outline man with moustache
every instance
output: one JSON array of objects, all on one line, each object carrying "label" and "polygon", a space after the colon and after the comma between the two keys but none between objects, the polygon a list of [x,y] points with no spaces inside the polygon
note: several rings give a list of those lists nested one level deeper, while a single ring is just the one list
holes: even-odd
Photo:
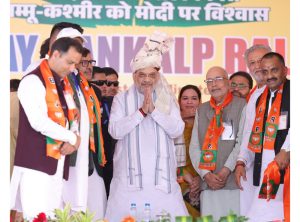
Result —
[{"label": "man with moustache", "polygon": [[[244,58],[250,73],[256,82],[256,86],[252,89],[247,98],[246,112],[242,114],[240,125],[242,135],[239,137],[240,151],[237,162],[236,167],[235,173],[236,181],[240,189],[240,211],[241,215],[245,215],[248,209],[248,203],[252,201],[254,193],[254,188],[252,179],[253,177],[253,162],[249,161],[253,158],[253,153],[250,153],[247,148],[252,127],[255,116],[256,102],[258,97],[261,95],[265,88],[265,76],[262,74],[260,64],[262,58],[266,53],[271,52],[271,47],[264,45],[254,45],[245,51]],[[240,180],[240,177],[243,177],[243,180]]]},{"label": "man with moustache", "polygon": [[[168,51],[173,40],[164,34],[155,32],[146,42],[144,46],[133,59],[131,63],[134,83],[127,91],[117,94],[114,98],[111,110],[109,126],[109,131],[113,138],[117,139],[113,161],[114,161],[114,169],[105,218],[111,221],[121,221],[122,218],[130,214],[129,210],[132,203],[136,204],[138,210],[137,214],[142,215],[145,203],[149,203],[151,210],[151,218],[153,219],[164,209],[172,215],[172,222],[174,222],[175,216],[179,216],[188,215],[182,196],[180,187],[176,180],[176,164],[174,139],[183,133],[184,123],[180,116],[179,106],[176,103],[176,99],[163,76],[159,71],[161,68],[162,54]],[[147,218],[135,218],[140,221]]]},{"label": "man with moustache", "polygon": [[202,215],[213,215],[215,220],[219,220],[220,217],[228,214],[232,210],[239,215],[239,192],[238,188],[234,182],[234,177],[233,173],[239,148],[236,144],[237,136],[239,132],[239,120],[245,106],[246,101],[231,94],[227,72],[222,67],[212,67],[207,72],[205,81],[207,85],[208,90],[211,95],[211,100],[203,104],[197,110],[192,135],[190,146],[190,156],[194,167],[202,179],[201,184],[202,191],[200,195],[200,199],[201,207],[200,211]]},{"label": "man with moustache", "polygon": [[76,68],[82,72],[87,80],[90,81],[92,80],[93,72],[93,66],[95,66],[96,62],[93,58],[92,54],[89,49],[85,48],[83,50],[82,58],[80,62],[76,66]]},{"label": "man with moustache", "polygon": [[250,91],[253,87],[253,81],[251,76],[247,72],[241,71],[237,71],[239,72],[236,72],[231,75],[230,76],[230,90],[234,96],[237,96],[243,98],[247,98],[250,92]]},{"label": "man with moustache", "polygon": [[[248,211],[244,214],[252,221],[271,221],[284,219],[283,204],[283,191],[284,173],[289,164],[290,152],[289,136],[290,120],[290,81],[286,79],[287,73],[287,69],[285,65],[284,59],[279,53],[270,52],[263,56],[261,63],[261,72],[265,77],[267,86],[256,102],[256,106],[255,117],[247,147],[250,158],[247,159],[247,165],[251,165],[253,172],[253,184],[255,187],[252,200],[248,202]],[[261,198],[261,188],[265,170],[273,160],[277,163],[281,173],[280,184],[275,199],[267,200]],[[270,136],[271,126],[275,128],[274,136]],[[259,135],[259,141],[255,144],[254,139],[256,135]],[[245,169],[241,166],[241,175],[245,175]],[[248,191],[244,189],[246,193]]]}]

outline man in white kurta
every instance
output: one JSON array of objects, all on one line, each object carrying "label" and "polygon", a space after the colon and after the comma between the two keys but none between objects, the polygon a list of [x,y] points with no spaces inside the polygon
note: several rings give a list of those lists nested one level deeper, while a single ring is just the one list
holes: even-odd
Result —
[{"label": "man in white kurta", "polygon": [[[87,208],[90,212],[94,213],[94,220],[103,218],[106,208],[106,204],[107,200],[105,188],[103,179],[98,173],[98,169],[102,169],[98,161],[95,161],[93,157],[95,155],[91,150],[89,154],[90,144],[88,141],[89,137],[89,126],[90,122],[88,122],[88,128],[87,130],[80,128],[80,133],[87,133],[87,143],[85,147],[83,147],[85,151],[84,155],[85,161],[81,163],[79,162],[78,164],[84,164],[84,170],[82,171],[78,169],[77,172],[83,176],[82,179],[84,179],[85,189],[84,191],[79,189],[77,193],[79,197],[81,193],[85,194],[78,198],[82,199],[84,197],[87,202]],[[85,99],[83,95],[83,88],[80,83],[83,80],[87,81],[83,71],[87,66],[83,66],[83,61],[87,61],[92,61],[91,53],[85,48],[84,48],[81,61],[76,67],[78,69],[73,72],[75,73],[69,76],[74,78],[70,81],[76,89],[79,101],[80,101],[80,106],[84,105],[86,108],[86,103]],[[95,144],[98,145],[97,141],[100,141],[101,139],[100,133],[98,133],[94,126],[95,136],[97,137],[95,140]],[[101,124],[100,119],[99,118],[97,124]],[[80,180],[76,180],[77,184],[80,184]],[[69,194],[75,196],[74,192]],[[89,116],[87,116],[87,120],[89,121]],[[88,67],[92,64],[88,63]],[[76,167],[77,169],[77,159],[76,161]],[[100,149],[98,146],[96,149]],[[94,166],[97,164],[98,166]],[[80,155],[80,153],[77,154]],[[89,172],[92,171],[92,173]]]},{"label": "man in white kurta", "polygon": [[110,191],[105,218],[111,221],[119,221],[130,214],[130,207],[131,203],[135,203],[137,207],[137,220],[143,220],[144,203],[150,203],[151,213],[152,220],[157,219],[156,215],[160,214],[163,209],[170,213],[172,217],[172,221],[175,221],[175,216],[183,216],[188,214],[182,196],[180,187],[176,180],[176,166],[175,148],[173,139],[182,134],[184,126],[175,97],[171,93],[163,76],[158,71],[161,67],[161,52],[162,40],[156,34],[150,38],[157,41],[154,42],[147,40],[145,44],[149,44],[152,51],[148,51],[149,48],[144,47],[134,59],[131,65],[133,71],[134,85],[130,87],[128,91],[117,94],[114,99],[112,106],[109,124],[109,131],[113,138],[118,140],[115,150],[114,157],[114,172],[111,184]]},{"label": "man in white kurta", "polygon": [[255,106],[257,99],[261,94],[265,88],[265,86],[258,88],[254,91],[249,100],[246,107],[245,117],[240,119],[243,123],[243,132],[242,139],[240,147],[240,152],[238,157],[238,161],[244,161],[246,168],[246,176],[247,180],[240,180],[241,186],[244,189],[240,191],[240,214],[245,215],[249,207],[249,203],[253,199],[254,195],[253,176],[253,161],[249,161],[254,159],[254,153],[248,151],[247,147],[252,128],[253,123],[255,116]]},{"label": "man in white kurta", "polygon": [[[31,220],[40,212],[44,212],[47,216],[54,217],[53,209],[62,207],[62,186],[65,160],[65,156],[77,150],[80,143],[80,137],[69,129],[69,122],[67,121],[65,127],[54,121],[48,114],[49,102],[46,101],[48,89],[44,82],[47,80],[56,85],[56,90],[51,91],[60,96],[59,99],[60,103],[56,105],[67,113],[68,109],[74,109],[72,97],[64,96],[62,80],[80,60],[82,47],[77,41],[67,38],[54,42],[49,61],[43,61],[43,67],[48,67],[52,76],[45,78],[42,77],[43,69],[39,67],[24,77],[21,82],[18,92],[18,96],[21,104],[20,113],[20,123],[16,153],[15,164],[11,181],[11,208],[23,212],[24,218]],[[60,157],[57,159],[46,154],[46,137],[64,142],[59,148]],[[66,115],[56,112],[57,116],[67,117]],[[34,141],[36,144],[31,145],[30,141]],[[31,134],[30,140],[27,139],[30,132]],[[34,154],[33,152],[42,153],[38,155]],[[44,147],[38,146],[41,143]]]},{"label": "man in white kurta", "polygon": [[[246,159],[250,160],[254,158],[254,154],[248,151],[247,147],[252,128],[253,123],[255,116],[255,110],[257,98],[261,95],[265,88],[265,81],[262,75],[260,65],[261,58],[267,53],[271,51],[271,47],[264,45],[254,45],[246,50],[244,58],[250,73],[255,80],[256,84],[255,88],[251,90],[247,103],[245,115],[241,119],[242,131],[242,135],[239,142],[240,148],[240,153],[238,157],[238,161],[244,161],[246,168],[246,176],[247,180],[240,180],[240,184],[237,185],[244,188],[240,192],[240,214],[245,215],[249,207],[249,202],[251,202],[253,198],[254,191],[253,180],[253,161],[246,161]],[[236,174],[241,166],[237,166],[235,174]]]},{"label": "man in white kurta", "polygon": [[[261,173],[259,182],[259,186],[253,186],[253,173],[255,158],[255,153],[248,149],[249,140],[252,130],[252,128],[256,114],[256,102],[263,92],[266,86],[264,86],[255,90],[250,99],[247,106],[247,113],[246,118],[247,124],[245,124],[242,144],[237,164],[239,164],[236,173],[236,180],[241,189],[241,194],[244,198],[241,204],[243,216],[244,215],[249,218],[249,221],[262,221],[260,222],[275,220],[281,220],[284,218],[283,211],[283,185],[280,185],[275,199],[267,200],[258,198],[263,178],[263,174],[269,163],[274,160],[278,163],[280,168],[283,169],[287,166],[280,165],[285,161],[282,161],[281,154],[289,153],[289,131],[281,147],[281,151],[275,156],[274,150],[270,150],[264,149],[263,151],[261,165]],[[285,77],[281,79],[276,76],[279,85],[275,87],[271,85],[270,79],[274,78],[274,76],[266,75],[267,85],[273,89],[270,92],[270,96],[267,113],[269,113],[272,104],[272,100],[280,84],[285,81]],[[286,124],[279,123],[279,131],[284,130],[284,126],[281,126]],[[263,63],[262,68],[267,70],[266,65]],[[273,63],[272,66],[273,68],[276,64],[279,68],[278,64]],[[280,75],[284,76],[284,70]],[[243,175],[244,180],[239,179]],[[290,90],[287,87],[284,91]],[[286,100],[289,98],[281,98]]]},{"label": "man in white kurta", "polygon": [[[88,180],[88,175],[89,153],[89,117],[87,108],[84,96],[78,84],[73,92],[77,94],[80,105],[80,121],[77,126],[77,129],[72,129],[81,135],[81,143],[78,150],[76,154],[76,161],[75,166],[70,166],[69,173],[69,177],[68,181],[64,181],[63,194],[63,200],[65,204],[70,204],[72,211],[81,211],[85,212],[87,207]],[[70,74],[75,77],[75,74]],[[78,127],[80,123],[80,129]]]}]

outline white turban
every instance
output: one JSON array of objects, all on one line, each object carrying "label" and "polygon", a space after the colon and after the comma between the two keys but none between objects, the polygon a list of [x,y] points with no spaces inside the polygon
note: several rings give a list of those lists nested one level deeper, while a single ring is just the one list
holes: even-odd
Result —
[{"label": "white turban", "polygon": [[165,33],[161,33],[161,32],[156,31],[145,41],[144,45],[137,54],[132,60],[130,65],[133,73],[137,70],[144,68],[150,67],[161,68],[162,58],[162,54],[163,54],[169,51],[174,41],[171,37],[166,35]]},{"label": "white turban", "polygon": [[[156,31],[145,41],[144,45],[131,62],[131,68],[133,73],[140,69],[151,67],[154,67],[160,69],[162,61],[162,55],[170,50],[170,49],[173,44],[174,40],[169,36],[167,34]],[[176,98],[174,94],[170,88],[166,78],[162,75],[160,70],[160,79],[157,86],[155,90],[157,94],[157,98],[154,104],[160,111],[164,113],[169,114],[170,110],[170,103],[172,99],[179,108],[178,103]]]}]

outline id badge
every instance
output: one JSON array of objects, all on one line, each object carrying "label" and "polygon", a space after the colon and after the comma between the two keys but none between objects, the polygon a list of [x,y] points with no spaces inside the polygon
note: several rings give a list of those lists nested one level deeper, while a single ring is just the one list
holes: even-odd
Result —
[{"label": "id badge", "polygon": [[222,140],[235,140],[234,130],[233,125],[233,121],[229,122],[223,122],[224,132],[223,130],[222,136]]},{"label": "id badge", "polygon": [[281,114],[279,118],[279,123],[278,130],[283,130],[287,129],[288,113],[289,112],[281,112]]}]

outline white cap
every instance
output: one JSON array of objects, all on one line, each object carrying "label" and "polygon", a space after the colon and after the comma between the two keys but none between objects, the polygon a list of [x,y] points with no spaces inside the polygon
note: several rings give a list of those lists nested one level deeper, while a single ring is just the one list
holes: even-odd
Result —
[{"label": "white cap", "polygon": [[74,38],[78,37],[82,39],[84,41],[82,42],[87,42],[86,40],[78,30],[70,27],[69,28],[65,28],[61,30],[58,34],[56,38],[57,39],[65,37]]}]

